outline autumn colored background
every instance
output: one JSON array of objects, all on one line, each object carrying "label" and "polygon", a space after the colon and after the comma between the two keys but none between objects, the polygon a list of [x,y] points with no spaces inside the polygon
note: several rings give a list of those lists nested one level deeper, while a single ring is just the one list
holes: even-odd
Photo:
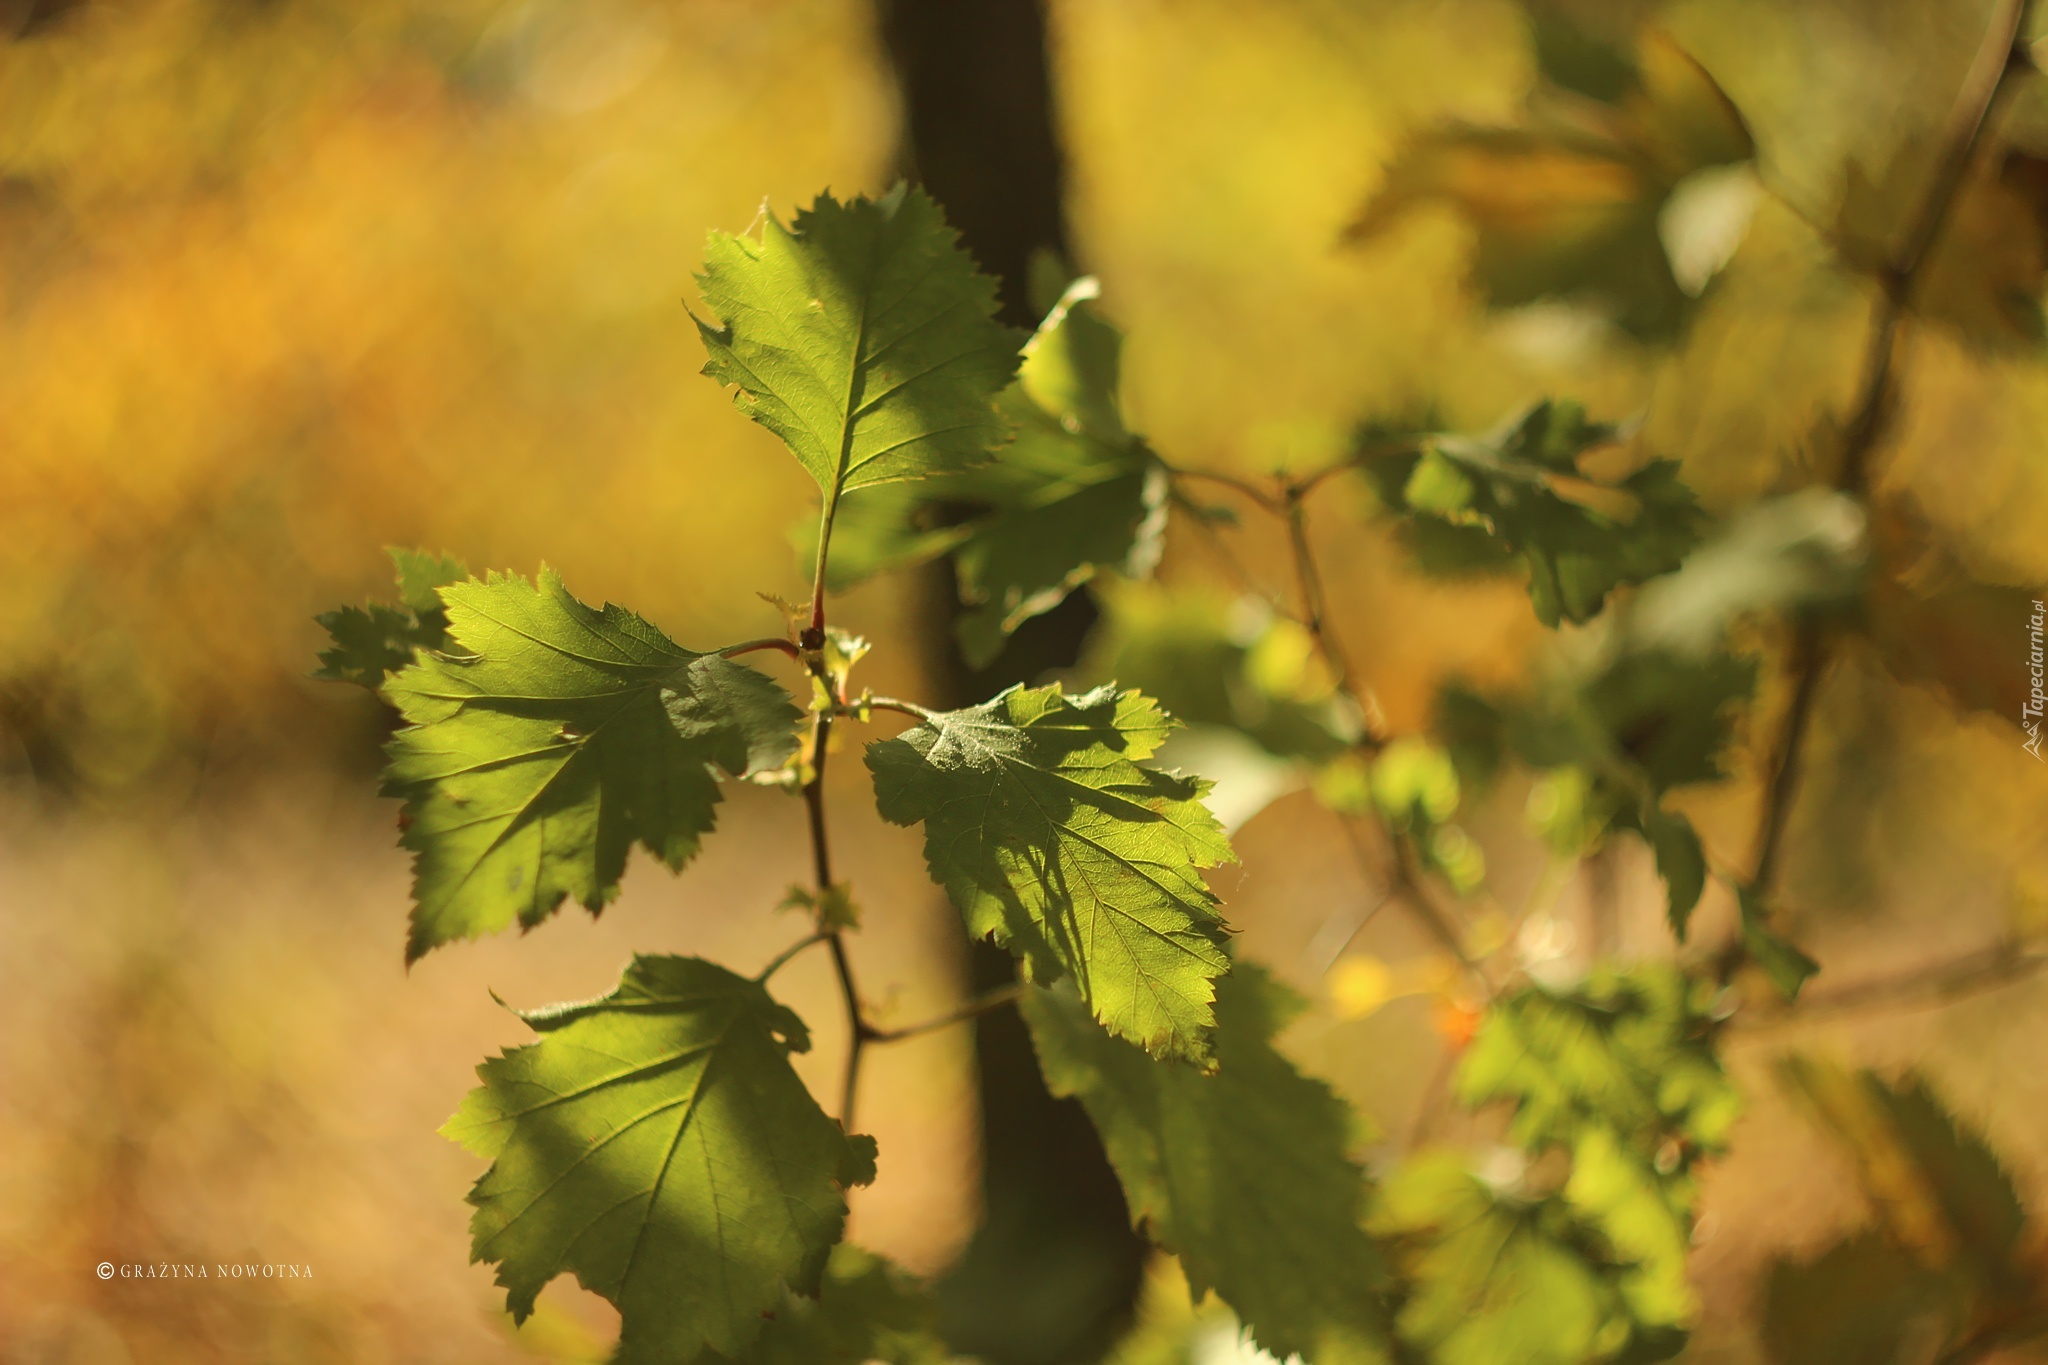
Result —
[{"label": "autumn colored background", "polygon": [[[740,790],[685,878],[638,860],[616,907],[401,964],[408,868],[373,782],[383,715],[354,690],[310,681],[318,611],[383,589],[387,543],[451,551],[479,568],[557,567],[580,598],[626,602],[696,649],[771,632],[779,619],[755,594],[805,592],[790,534],[816,496],[798,466],[706,379],[688,308],[704,235],[834,192],[886,189],[898,162],[898,90],[869,5],[848,0],[137,0],[93,5],[0,4],[0,305],[0,1360],[47,1362],[599,1360],[613,1321],[605,1304],[558,1281],[516,1333],[484,1268],[466,1265],[469,1156],[434,1135],[483,1055],[524,1033],[489,992],[521,1005],[599,993],[632,949],[697,951],[749,970],[801,932],[777,912],[802,812],[780,794]],[[1071,246],[1128,336],[1124,392],[1135,422],[1176,465],[1257,475],[1331,460],[1359,422],[1416,419],[1480,428],[1542,393],[1573,395],[1674,458],[1710,508],[1793,485],[1850,400],[1873,291],[1830,263],[1818,225],[1883,219],[1899,169],[1925,157],[1988,22],[1980,3],[1729,0],[1579,7],[1623,31],[1648,18],[1715,77],[1750,121],[1765,183],[1724,236],[1734,253],[1681,338],[1647,340],[1558,303],[1489,312],[1470,282],[1471,219],[1429,202],[1360,242],[1345,235],[1415,129],[1515,118],[1535,69],[1524,14],[1506,0],[1058,0],[1047,11]],[[1788,926],[1841,983],[2048,930],[2048,782],[2007,713],[1964,709],[1852,652],[1825,679],[1811,782],[1791,828]],[[1789,1045],[1872,1065],[1916,1064],[2007,1157],[2029,1197],[2048,1193],[2048,995],[2031,978],[1945,1004],[1840,1012],[1738,1034],[1729,1052],[1753,1108],[1710,1183],[1695,1270],[1708,1309],[1688,1360],[1746,1362],[1759,1268],[1864,1217],[1841,1163],[1777,1098],[1766,1063]],[[2020,189],[1966,203],[1945,246],[1954,316],[1918,332],[1879,488],[1908,491],[1950,557],[1988,583],[2048,582],[2048,370],[2027,327],[2048,239]],[[1427,938],[1388,914],[1332,966],[1326,927],[1370,891],[1313,801],[1286,795],[1237,835],[1244,866],[1218,880],[1243,947],[1314,1001],[1288,1047],[1357,1101],[1389,1145],[1408,1140],[1451,1032]],[[1316,513],[1340,634],[1397,730],[1422,725],[1440,680],[1518,677],[1541,635],[1518,586],[1422,581],[1376,528],[1363,489],[1341,491]],[[861,1108],[884,1153],[879,1183],[855,1196],[854,1236],[921,1272],[942,1271],[974,1230],[980,1145],[968,1035],[954,1030],[876,1053]],[[870,922],[857,944],[864,985],[886,1018],[915,1019],[960,997],[965,966],[956,918],[925,879],[914,833],[879,824],[853,764],[839,764],[832,820]],[[1669,953],[1652,868],[1633,846],[1601,864],[1622,914],[1604,926],[1576,883],[1528,950],[1534,961]],[[918,696],[934,685],[928,584],[884,579],[847,597],[837,619],[876,638],[874,687]],[[1632,186],[1574,181],[1584,167],[1529,165],[1490,180],[1483,208],[1508,218],[1597,211]],[[100,1283],[99,1260],[309,1263],[308,1283]],[[1747,859],[1759,741],[1743,738],[1741,780],[1688,807],[1717,857]],[[1533,878],[1520,786],[1498,794],[1474,828],[1503,882]],[[838,1014],[820,961],[778,979],[821,1034],[805,1075],[829,1086]],[[1161,572],[1178,587],[1241,591],[1212,545],[1177,529]],[[2024,669],[2017,635],[1948,672],[2003,699]],[[2048,105],[2031,93],[2010,113],[2009,137],[2048,155]],[[1282,585],[1278,540],[1233,531],[1254,573]],[[1725,929],[1729,908],[1710,890],[1702,930]]]}]

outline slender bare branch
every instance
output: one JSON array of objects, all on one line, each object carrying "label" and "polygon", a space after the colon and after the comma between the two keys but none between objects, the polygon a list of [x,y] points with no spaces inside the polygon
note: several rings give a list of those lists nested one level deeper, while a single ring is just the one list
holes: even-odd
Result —
[{"label": "slender bare branch", "polygon": [[719,650],[720,657],[730,659],[761,650],[776,650],[794,659],[802,659],[801,651],[795,643],[785,638],[769,637],[744,642]]},{"label": "slender bare branch", "polygon": [[2010,939],[1936,964],[1840,987],[1828,992],[1803,995],[1794,1005],[1764,1013],[1736,1016],[1731,1026],[1742,1034],[1759,1034],[1873,1010],[1931,1009],[2021,982],[2048,966],[2048,946]]},{"label": "slender bare branch", "polygon": [[867,1039],[874,1044],[890,1043],[932,1032],[975,1018],[1022,999],[1033,987],[1027,984],[1019,983],[979,995],[940,1015],[914,1024],[888,1029],[872,1029]]},{"label": "slender bare branch", "polygon": [[[1859,499],[1867,496],[1870,458],[1879,444],[1895,405],[1899,342],[1914,289],[1931,250],[1947,220],[1997,102],[2011,87],[2011,77],[2032,64],[2022,42],[2033,0],[2006,0],[1986,37],[1951,113],[1942,149],[1906,236],[1882,275],[1883,292],[1874,312],[1857,400],[1846,428],[1834,487]],[[1767,895],[1777,871],[1783,836],[1799,788],[1802,753],[1823,676],[1833,652],[1821,622],[1809,617],[1797,623],[1789,664],[1795,679],[1791,703],[1767,768],[1771,781],[1757,827],[1755,864],[1749,885],[1759,895]],[[1731,969],[1740,955],[1726,954],[1723,965]]]}]

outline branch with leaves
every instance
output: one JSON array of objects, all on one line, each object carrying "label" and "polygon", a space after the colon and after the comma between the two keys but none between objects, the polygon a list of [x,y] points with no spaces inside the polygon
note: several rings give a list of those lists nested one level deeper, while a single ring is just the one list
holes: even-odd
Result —
[{"label": "branch with leaves", "polygon": [[[1120,393],[1121,340],[1088,277],[1066,283],[1028,338],[994,322],[994,292],[922,192],[833,200],[710,242],[701,280],[706,371],[813,476],[820,503],[803,555],[811,589],[781,635],[693,651],[623,607],[580,603],[554,572],[473,576],[455,559],[398,551],[398,601],[330,612],[322,676],[368,686],[399,714],[384,781],[415,864],[407,957],[613,900],[635,845],[680,873],[712,834],[725,781],[775,786],[804,803],[809,868],[785,899],[810,929],[751,978],[697,957],[641,956],[597,999],[521,1012],[535,1039],[492,1060],[445,1131],[489,1164],[471,1192],[473,1244],[522,1320],[550,1279],[570,1273],[621,1310],[620,1362],[937,1362],[948,1358],[924,1287],[843,1239],[850,1190],[885,1172],[888,1154],[854,1129],[865,1051],[1017,1008],[1053,1093],[1078,1100],[1102,1138],[1134,1222],[1271,1355],[1443,1365],[1647,1361],[1680,1352],[1701,1308],[1686,1274],[1704,1164],[1726,1150],[1741,1100],[1720,1059],[1731,1036],[1853,1009],[1939,1001],[2020,978],[2043,958],[2020,942],[1894,980],[1802,994],[1818,965],[1774,929],[1769,909],[1817,691],[1838,635],[1881,618],[1867,551],[1869,466],[1897,397],[1899,344],[1929,258],[2024,53],[2026,5],[2002,7],[1903,242],[1882,263],[1864,378],[1831,481],[1709,518],[1673,462],[1568,399],[1536,401],[1484,431],[1374,430],[1310,474],[1261,477],[1174,465],[1130,424]],[[1996,1161],[1921,1089],[1794,1066],[1792,1084],[1847,1143],[1888,1223],[1772,1280],[1764,1337],[1774,1360],[1850,1363],[1868,1321],[1830,1307],[1878,1282],[1946,1317],[1942,1360],[1972,1360],[2047,1323]],[[1209,871],[1236,861],[1227,827],[1299,785],[1332,815],[1375,892],[1318,934],[1315,967],[1340,1014],[1419,990],[1438,996],[1445,1057],[1404,1151],[1369,1165],[1352,1110],[1275,1043],[1304,1002],[1237,950]],[[1373,517],[1423,573],[1518,579],[1538,622],[1578,642],[1519,690],[1447,686],[1425,732],[1396,733],[1347,647],[1316,537],[1335,487],[1369,496]],[[1022,981],[904,1025],[879,1021],[859,992],[857,893],[833,858],[830,758],[856,732],[879,817],[922,830],[924,863],[970,935],[1011,952]],[[1107,622],[1087,669],[1101,685],[1019,687],[949,712],[859,686],[866,645],[832,609],[853,582],[945,556],[961,589],[958,648],[976,664],[1075,591],[1095,591]],[[1654,34],[1573,105],[1590,120],[1568,150],[1660,209],[1684,176],[1752,158],[1748,125],[1697,63]],[[1591,258],[1511,240],[1527,224],[1487,221],[1465,169],[1513,170],[1558,152],[1533,131],[1450,129],[1415,141],[1352,234],[1368,242],[1416,201],[1444,198],[1476,215],[1486,293],[1495,302],[1604,287]],[[1671,961],[1544,972],[1528,942],[1577,868],[1636,841],[1661,879]],[[1743,625],[1782,621],[1792,699],[1768,757],[1753,872],[1732,874],[1670,797],[1727,780],[1737,714],[1753,706],[1760,663]],[[1258,584],[1212,496],[1270,520],[1292,596],[1219,599],[1152,582],[1173,516],[1200,532],[1240,585]],[[847,1036],[835,1118],[789,1064],[811,1032],[770,990],[786,964],[820,945],[830,954]],[[1521,768],[1546,870],[1512,915],[1496,899],[1466,820],[1505,770]],[[1349,951],[1381,905],[1404,904],[1441,952],[1419,986]],[[1680,333],[1691,306],[1663,261],[1613,316],[1645,343]],[[1678,951],[1712,880],[1737,901],[1737,940],[1705,961]],[[1490,1154],[1435,1142],[1450,1104],[1499,1116]],[[1251,801],[1180,769],[1228,753],[1265,783]],[[1746,963],[1777,991],[1775,1010],[1729,984]],[[756,663],[801,668],[794,698]],[[1641,249],[1636,220],[1602,249]]]}]

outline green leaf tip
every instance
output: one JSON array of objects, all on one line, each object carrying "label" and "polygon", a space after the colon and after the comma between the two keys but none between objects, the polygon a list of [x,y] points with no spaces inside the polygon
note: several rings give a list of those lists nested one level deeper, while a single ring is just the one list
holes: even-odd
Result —
[{"label": "green leaf tip", "polygon": [[543,568],[537,582],[499,574],[442,588],[449,634],[446,652],[425,654],[386,683],[385,693],[409,724],[391,739],[384,791],[405,800],[403,844],[415,853],[414,904],[407,962],[444,943],[546,919],[567,896],[596,913],[615,895],[629,849],[637,841],[672,869],[681,869],[715,823],[719,771],[735,776],[775,768],[795,750],[798,712],[779,685],[744,664],[680,648],[649,623],[620,607],[591,608],[571,597],[554,571]]},{"label": "green leaf tip", "polygon": [[880,199],[819,197],[788,226],[764,213],[759,237],[712,233],[698,283],[721,324],[697,323],[709,355],[704,374],[737,387],[735,405],[779,436],[821,487],[828,507],[849,490],[963,468],[981,461],[1011,434],[994,401],[1017,368],[1022,335],[995,322],[996,283],[978,272],[934,201],[920,190],[901,184]]},{"label": "green leaf tip", "polygon": [[389,546],[385,551],[393,561],[399,602],[395,605],[373,602],[361,607],[345,606],[315,617],[334,643],[318,656],[320,666],[312,676],[320,680],[351,682],[376,692],[388,676],[410,664],[419,650],[438,650],[446,644],[447,619],[437,590],[468,577],[467,567],[457,557]]},{"label": "green leaf tip", "polygon": [[1107,686],[1070,698],[1057,686],[1011,689],[979,706],[938,715],[866,750],[880,814],[896,824],[924,823],[926,862],[976,936],[990,936],[1016,953],[1028,979],[1046,984],[1070,974],[1096,1020],[1158,1056],[1209,1062],[1215,983],[1231,966],[1224,947],[1229,932],[1200,870],[1236,860],[1222,829],[1201,800],[1207,784],[1140,765],[1164,740],[1174,724],[1149,697]]},{"label": "green leaf tip", "polygon": [[1303,1075],[1273,1044],[1274,1035],[1302,1008],[1302,1002],[1257,966],[1240,963],[1217,987],[1214,1075],[1183,1065],[1160,1065],[1092,1022],[1084,1002],[1065,990],[1030,992],[1021,1003],[1048,1086],[1055,1095],[1078,1098],[1093,1120],[1123,1187],[1132,1220],[1179,1257],[1197,1297],[1213,1288],[1236,1311],[1261,1347],[1278,1358],[1350,1359],[1344,1348],[1367,1351],[1387,1336],[1378,1297],[1386,1284],[1385,1266],[1362,1225],[1367,1193],[1365,1173],[1349,1154],[1354,1115],[1326,1084]]},{"label": "green leaf tip", "polygon": [[491,1164],[470,1192],[474,1260],[494,1262],[514,1320],[524,1321],[545,1283],[565,1272],[618,1307],[622,1322],[616,1361],[624,1365],[695,1365],[706,1351],[748,1361],[768,1317],[794,1294],[817,1296],[845,1222],[845,1187],[874,1178],[874,1140],[847,1134],[818,1107],[787,1059],[808,1043],[803,1023],[759,985],[699,958],[636,955],[613,992],[599,999],[526,1013],[540,1040],[482,1063],[481,1082],[441,1131]]}]

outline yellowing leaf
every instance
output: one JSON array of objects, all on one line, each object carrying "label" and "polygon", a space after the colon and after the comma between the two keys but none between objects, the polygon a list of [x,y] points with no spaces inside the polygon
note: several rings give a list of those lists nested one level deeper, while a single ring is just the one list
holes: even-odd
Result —
[{"label": "yellowing leaf", "polygon": [[1049,1086],[1056,1095],[1077,1097],[1090,1114],[1121,1181],[1133,1221],[1178,1257],[1197,1296],[1212,1287],[1237,1313],[1259,1345],[1277,1357],[1296,1353],[1337,1360],[1337,1350],[1368,1348],[1385,1333],[1378,1302],[1385,1271],[1361,1224],[1366,1188],[1364,1174],[1349,1155],[1351,1113],[1326,1086],[1301,1075],[1270,1041],[1301,1004],[1257,967],[1241,964],[1218,986],[1215,1075],[1207,1077],[1189,1066],[1156,1063],[1092,1023],[1080,1001],[1060,993],[1034,992],[1021,1003]]}]

